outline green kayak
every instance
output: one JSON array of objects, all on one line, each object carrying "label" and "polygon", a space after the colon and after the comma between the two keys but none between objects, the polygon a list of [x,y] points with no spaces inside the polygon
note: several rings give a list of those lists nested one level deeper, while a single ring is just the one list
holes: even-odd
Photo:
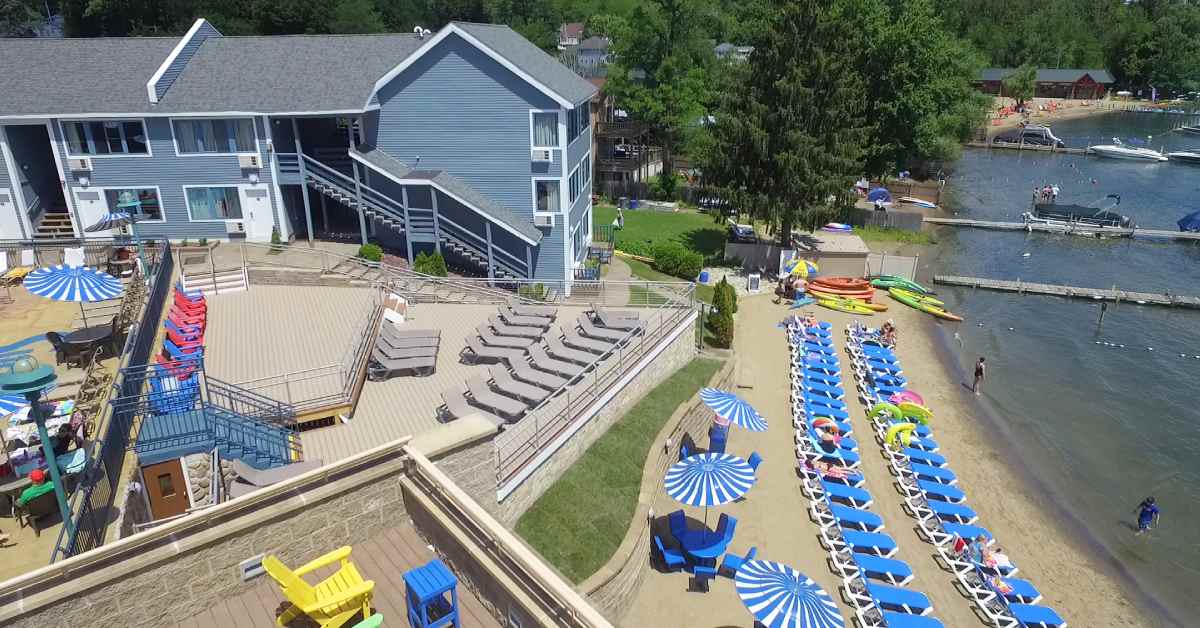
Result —
[{"label": "green kayak", "polygon": [[883,289],[894,288],[899,288],[922,294],[933,294],[933,293],[914,281],[909,280],[902,277],[887,275],[881,275],[872,278],[871,282],[872,286]]}]

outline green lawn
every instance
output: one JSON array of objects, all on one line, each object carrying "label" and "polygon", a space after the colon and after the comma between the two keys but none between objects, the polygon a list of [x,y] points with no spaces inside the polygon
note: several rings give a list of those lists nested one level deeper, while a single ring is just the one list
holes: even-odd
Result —
[{"label": "green lawn", "polygon": [[[684,281],[676,277],[662,273],[654,269],[647,263],[634,259],[621,257],[620,260],[626,263],[631,269],[634,278],[648,281],[677,282]],[[713,285],[696,284],[696,299],[711,304],[715,290]],[[631,304],[642,304],[634,301],[634,290],[643,290],[635,285],[631,290]]]},{"label": "green lawn", "polygon": [[630,525],[639,495],[643,470],[650,448],[660,446],[654,439],[678,406],[686,402],[709,381],[721,366],[721,361],[697,358],[676,372],[649,393],[585,452],[583,456],[517,521],[516,532],[575,583],[583,581],[608,561],[621,543]]},{"label": "green lawn", "polygon": [[853,232],[861,237],[866,243],[878,242],[925,245],[935,243],[931,233],[924,231],[913,231],[892,228],[869,226],[864,227],[854,227]]},{"label": "green lawn", "polygon": [[[723,257],[727,231],[722,224],[714,222],[709,214],[686,211],[678,212],[662,212],[646,210],[629,210],[624,212],[624,228],[617,232],[617,248],[635,254],[649,256],[653,244],[669,240],[674,240],[703,255],[707,261]],[[593,208],[593,221],[596,226],[611,225],[616,217],[616,207],[598,205]]]}]

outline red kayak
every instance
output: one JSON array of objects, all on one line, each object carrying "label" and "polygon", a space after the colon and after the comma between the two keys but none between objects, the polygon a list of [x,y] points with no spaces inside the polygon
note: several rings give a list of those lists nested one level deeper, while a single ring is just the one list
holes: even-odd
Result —
[{"label": "red kayak", "polygon": [[868,280],[862,278],[840,277],[822,277],[813,279],[810,283],[830,289],[843,290],[849,290],[861,292],[866,291],[873,291],[873,288]]}]

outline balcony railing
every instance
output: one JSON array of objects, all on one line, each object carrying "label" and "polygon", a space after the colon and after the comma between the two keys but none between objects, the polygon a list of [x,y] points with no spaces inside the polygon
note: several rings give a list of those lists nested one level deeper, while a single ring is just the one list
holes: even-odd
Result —
[{"label": "balcony railing", "polygon": [[601,121],[596,122],[596,130],[597,136],[605,136],[609,137],[613,136],[624,137],[638,137],[647,132],[649,128],[645,122],[624,120],[620,121],[605,122]]}]

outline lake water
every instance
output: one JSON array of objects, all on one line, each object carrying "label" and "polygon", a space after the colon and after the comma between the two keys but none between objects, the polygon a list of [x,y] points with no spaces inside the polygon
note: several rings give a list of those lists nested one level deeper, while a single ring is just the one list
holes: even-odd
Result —
[{"label": "lake water", "polygon": [[[1200,393],[1200,311],[1124,304],[1109,307],[1100,325],[1098,303],[1043,296],[1024,296],[939,286],[939,294],[968,321],[958,327],[966,349],[958,354],[965,368],[984,355],[989,366],[985,397],[1018,450],[1014,454],[1086,528],[1086,537],[1178,618],[1200,616]],[[1200,208],[1200,166],[1109,160],[1090,157],[968,149],[953,171],[944,205],[962,217],[1015,221],[1028,208],[1035,185],[1060,184],[1059,202],[1096,206],[1107,194],[1121,194],[1120,211],[1141,227],[1175,229],[1175,220]],[[1200,295],[1200,245],[1123,240],[1102,241],[1063,235],[943,228],[926,270],[939,273],[1154,292]],[[1111,136],[1147,138],[1152,149],[1200,149],[1200,139],[1167,132],[1179,117],[1149,114],[1115,114],[1054,125],[1054,132],[1071,146],[1110,142]],[[1163,512],[1160,526],[1144,536],[1134,537],[1134,508],[1146,496],[1154,494]]]}]

